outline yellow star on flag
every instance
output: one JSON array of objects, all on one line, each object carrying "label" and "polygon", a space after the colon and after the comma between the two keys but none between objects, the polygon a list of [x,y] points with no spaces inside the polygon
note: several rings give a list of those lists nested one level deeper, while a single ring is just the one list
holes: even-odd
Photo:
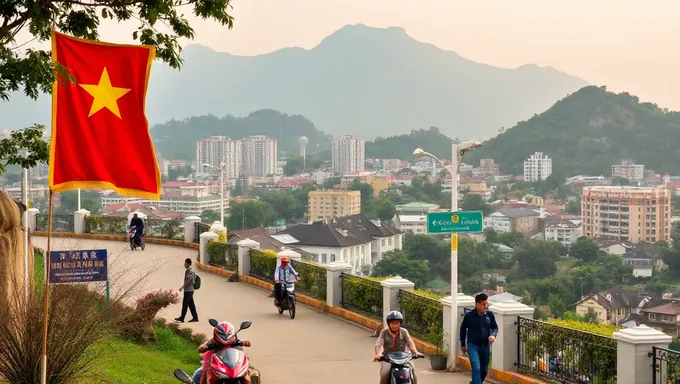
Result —
[{"label": "yellow star on flag", "polygon": [[132,89],[113,87],[110,80],[106,67],[104,68],[98,84],[97,85],[83,84],[78,84],[94,98],[88,117],[90,117],[97,112],[104,108],[106,108],[119,118],[122,119],[118,105],[117,100],[129,92]]}]

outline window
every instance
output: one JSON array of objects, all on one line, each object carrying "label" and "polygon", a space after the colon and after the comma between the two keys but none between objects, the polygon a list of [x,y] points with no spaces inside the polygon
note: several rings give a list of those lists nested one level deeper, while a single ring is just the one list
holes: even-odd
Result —
[{"label": "window", "polygon": [[649,320],[656,320],[656,315],[652,313],[649,313]]},{"label": "window", "polygon": [[669,320],[669,316],[667,315],[661,315],[661,321],[668,322]]},{"label": "window", "polygon": [[326,263],[327,261],[327,255],[328,254],[324,253],[322,255],[322,263]]}]

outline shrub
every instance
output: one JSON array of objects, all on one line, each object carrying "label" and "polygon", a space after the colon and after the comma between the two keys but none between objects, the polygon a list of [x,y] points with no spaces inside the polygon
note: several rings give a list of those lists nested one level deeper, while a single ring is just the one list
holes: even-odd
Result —
[{"label": "shrub", "polygon": [[[413,332],[415,335],[430,341],[443,337],[443,304],[438,300],[440,298],[429,292],[423,291],[412,292],[404,291],[400,291],[400,304],[404,317],[404,326]],[[439,342],[432,344],[437,345],[442,344]]]},{"label": "shrub", "polygon": [[111,217],[94,215],[90,215],[85,217],[85,229],[86,233],[105,234],[122,235],[126,233],[127,223],[128,223],[127,218]]},{"label": "shrub", "polygon": [[273,281],[273,274],[276,267],[276,253],[268,250],[263,251],[255,250],[250,250],[250,275],[268,281]]},{"label": "shrub", "polygon": [[326,268],[318,264],[309,262],[295,262],[294,265],[295,270],[300,274],[301,280],[297,285],[300,291],[310,294],[314,297],[325,302],[327,291],[327,272]]},{"label": "shrub", "polygon": [[569,328],[604,336],[611,337],[614,332],[621,330],[621,328],[613,325],[597,324],[575,321],[571,320],[555,319],[550,319],[549,323]]},{"label": "shrub", "polygon": [[228,245],[226,243],[215,241],[210,241],[207,246],[207,251],[210,258],[210,264],[212,265],[225,266],[226,264],[227,249]]},{"label": "shrub", "polygon": [[370,316],[381,319],[383,314],[383,288],[380,283],[384,278],[361,277],[348,274],[342,274],[342,297],[343,295],[342,306],[345,308],[369,315]]},{"label": "shrub", "polygon": [[137,341],[146,343],[157,340],[153,326],[157,313],[162,309],[172,304],[177,304],[179,301],[179,295],[171,290],[159,290],[150,292],[136,300],[137,307],[125,323],[119,325],[119,329],[122,335],[132,337]]}]

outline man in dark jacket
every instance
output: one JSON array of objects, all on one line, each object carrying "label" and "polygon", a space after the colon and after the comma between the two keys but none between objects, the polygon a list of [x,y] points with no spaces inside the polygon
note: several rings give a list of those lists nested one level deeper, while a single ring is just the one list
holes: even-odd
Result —
[{"label": "man in dark jacket", "polygon": [[460,333],[461,348],[463,353],[467,353],[469,358],[472,370],[472,379],[471,384],[482,384],[487,376],[490,356],[490,346],[495,340],[498,333],[498,326],[495,317],[491,312],[487,311],[488,305],[488,295],[481,293],[475,297],[476,308],[465,315],[461,324]]},{"label": "man in dark jacket", "polygon": [[132,218],[130,222],[130,227],[136,227],[135,241],[137,242],[137,241],[144,233],[144,221],[135,213]]}]

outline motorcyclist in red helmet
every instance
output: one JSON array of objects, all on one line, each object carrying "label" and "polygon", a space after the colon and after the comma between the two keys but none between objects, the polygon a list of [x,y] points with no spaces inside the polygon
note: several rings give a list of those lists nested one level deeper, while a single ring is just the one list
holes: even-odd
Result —
[{"label": "motorcyclist in red helmet", "polygon": [[[205,342],[199,346],[198,351],[201,355],[202,354],[211,350],[218,350],[232,343],[235,339],[236,330],[232,324],[228,322],[222,322],[213,328],[213,338]],[[203,368],[202,364],[194,373],[192,376],[192,381],[196,384],[203,383],[202,378]],[[250,341],[245,340],[241,340],[242,345],[250,348]],[[245,379],[250,382],[249,374]],[[240,349],[242,347],[234,347]]]},{"label": "motorcyclist in red helmet", "polygon": [[288,282],[288,279],[292,274],[298,282],[300,279],[299,274],[295,270],[290,264],[290,259],[284,255],[281,259],[281,265],[276,268],[274,272],[274,292],[275,304],[278,305],[280,300],[281,294],[281,280]]}]

